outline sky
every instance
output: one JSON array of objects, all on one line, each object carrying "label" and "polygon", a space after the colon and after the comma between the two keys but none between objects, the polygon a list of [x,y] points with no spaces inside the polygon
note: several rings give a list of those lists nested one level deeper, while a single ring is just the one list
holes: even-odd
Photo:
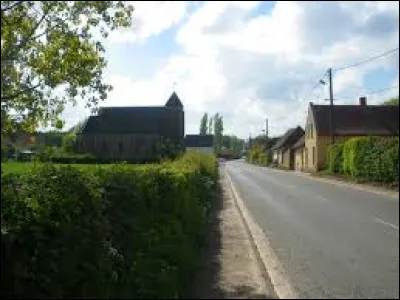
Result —
[{"label": "sky", "polygon": [[[184,104],[186,134],[198,134],[201,116],[206,112],[210,115],[218,113],[223,116],[225,134],[233,134],[242,138],[259,135],[265,127],[265,119],[268,118],[270,136],[280,135],[290,128],[299,125],[304,127],[309,102],[328,105],[329,91],[328,85],[317,84],[328,68],[333,68],[333,93],[336,104],[358,104],[359,96],[366,96],[368,104],[378,104],[383,100],[398,95],[399,71],[399,51],[395,52],[356,67],[339,70],[335,69],[354,64],[398,47],[399,43],[399,1],[331,2],[287,2],[237,1],[211,2],[189,1],[157,1],[139,2],[131,1],[135,8],[134,21],[131,28],[112,32],[105,42],[108,65],[105,71],[105,81],[114,87],[100,106],[163,106],[174,89]],[[68,106],[62,116],[68,128],[90,115],[82,100],[74,107]],[[390,87],[385,91],[370,93]],[[324,81],[329,82],[325,75]]]}]

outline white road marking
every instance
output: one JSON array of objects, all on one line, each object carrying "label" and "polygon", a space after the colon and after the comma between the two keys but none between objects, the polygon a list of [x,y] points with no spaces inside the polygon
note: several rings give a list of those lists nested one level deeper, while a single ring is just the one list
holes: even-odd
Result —
[{"label": "white road marking", "polygon": [[393,224],[386,222],[379,218],[375,217],[375,221],[379,222],[390,227],[394,229],[399,230],[399,227]]},{"label": "white road marking", "polygon": [[279,299],[298,299],[298,296],[291,285],[284,269],[263,231],[253,218],[245,206],[244,201],[240,196],[234,185],[227,169],[224,169],[225,173],[236,203],[249,230],[259,256],[270,278],[273,288]]}]

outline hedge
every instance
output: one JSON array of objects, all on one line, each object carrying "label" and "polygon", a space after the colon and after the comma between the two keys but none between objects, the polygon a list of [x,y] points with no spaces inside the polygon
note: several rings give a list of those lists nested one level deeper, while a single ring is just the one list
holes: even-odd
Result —
[{"label": "hedge", "polygon": [[372,137],[359,137],[355,138],[352,138],[345,142],[343,149],[343,172],[348,175],[352,176],[354,178],[372,181],[387,182],[395,182],[399,180],[399,141],[398,137],[394,138]]},{"label": "hedge", "polygon": [[218,171],[215,157],[193,153],[189,153],[176,162],[137,166],[120,164],[107,168],[78,168],[71,166],[54,166],[50,164],[39,166],[23,174],[2,174],[1,193],[1,217],[2,237],[1,286],[3,297],[13,298],[180,298],[186,295],[197,266],[200,247],[204,239],[206,215],[215,191]]},{"label": "hedge", "polygon": [[343,150],[344,144],[335,144],[328,149],[328,170],[333,173],[342,173],[343,171]]}]

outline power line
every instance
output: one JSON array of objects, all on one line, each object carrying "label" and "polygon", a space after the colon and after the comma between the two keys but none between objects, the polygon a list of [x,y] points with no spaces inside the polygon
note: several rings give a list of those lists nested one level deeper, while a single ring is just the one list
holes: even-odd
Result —
[{"label": "power line", "polygon": [[398,86],[400,85],[394,85],[396,86],[392,86],[387,88],[382,89],[369,92],[366,92],[366,94],[371,95],[371,94],[375,94],[385,91],[390,90],[396,88],[400,87]]},{"label": "power line", "polygon": [[[381,89],[369,91],[365,91],[359,93],[369,95],[378,94],[382,92],[396,88],[399,88],[399,85],[395,85],[393,86]],[[352,97],[339,97],[341,101],[342,100],[351,100]],[[330,99],[326,99],[324,100],[328,100]],[[339,99],[334,99],[337,100]]]},{"label": "power line", "polygon": [[313,87],[307,95],[307,97],[305,99],[307,100],[311,95],[315,89],[316,88],[321,84],[324,84],[325,86],[325,82],[323,80],[327,74],[328,72],[328,70],[325,71],[325,72],[315,85]]},{"label": "power line", "polygon": [[334,71],[339,71],[344,70],[350,68],[356,67],[363,64],[374,60],[385,56],[395,52],[399,50],[399,47],[392,49],[376,56],[372,57],[369,58],[363,61],[353,64],[350,65],[337,68],[334,69]]}]

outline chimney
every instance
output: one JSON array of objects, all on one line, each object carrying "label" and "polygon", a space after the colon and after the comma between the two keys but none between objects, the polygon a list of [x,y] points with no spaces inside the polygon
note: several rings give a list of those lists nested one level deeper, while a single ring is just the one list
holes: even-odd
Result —
[{"label": "chimney", "polygon": [[360,106],[366,106],[367,105],[366,102],[366,97],[361,97],[360,96],[359,101]]}]

